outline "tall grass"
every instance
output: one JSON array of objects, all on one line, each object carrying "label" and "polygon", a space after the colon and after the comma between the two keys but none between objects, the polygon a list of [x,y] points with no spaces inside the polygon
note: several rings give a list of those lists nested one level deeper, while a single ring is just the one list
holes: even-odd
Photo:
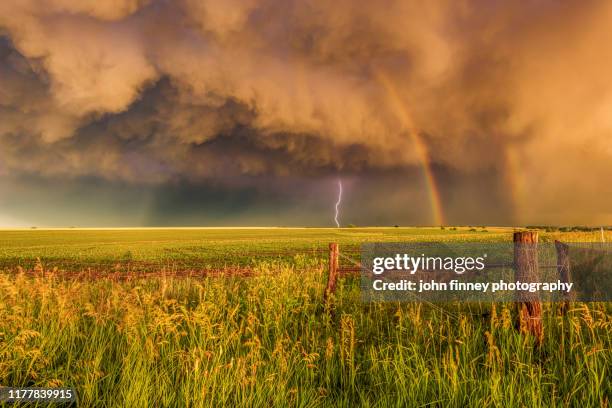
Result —
[{"label": "tall grass", "polygon": [[416,303],[361,303],[358,280],[341,280],[332,314],[320,304],[326,278],[317,261],[298,256],[292,264],[259,263],[254,278],[169,279],[162,277],[123,283],[105,279],[94,281],[67,281],[53,276],[31,277],[7,271],[0,274],[0,384],[14,386],[74,386],[81,406],[116,406],[139,407],[162,406],[402,406],[608,406],[611,394],[610,377],[612,318],[609,304],[575,304],[566,316],[558,316],[553,305],[545,305],[545,339],[541,347],[536,347],[532,338],[519,335],[515,329],[513,304],[441,305],[443,310]]}]

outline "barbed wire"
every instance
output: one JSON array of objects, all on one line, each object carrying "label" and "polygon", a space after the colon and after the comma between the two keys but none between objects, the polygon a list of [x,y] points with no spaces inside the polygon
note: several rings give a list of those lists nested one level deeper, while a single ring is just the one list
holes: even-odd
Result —
[{"label": "barbed wire", "polygon": [[[407,293],[411,296],[417,301],[426,304],[433,309],[438,311],[443,314],[457,321],[460,321],[460,316],[452,313],[437,305],[431,302],[426,300],[412,292],[408,291]],[[373,271],[356,262],[352,259],[346,256],[339,252],[338,255],[356,266],[359,270],[373,274]]]}]

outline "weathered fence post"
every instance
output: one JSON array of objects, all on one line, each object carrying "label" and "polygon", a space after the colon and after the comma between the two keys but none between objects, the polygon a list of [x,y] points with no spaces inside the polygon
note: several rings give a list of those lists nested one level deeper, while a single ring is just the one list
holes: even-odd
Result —
[{"label": "weathered fence post", "polygon": [[[555,244],[557,256],[557,268],[559,275],[559,280],[563,283],[570,283],[570,269],[569,246],[559,241],[555,241]],[[564,290],[563,295],[563,300],[559,309],[562,314],[566,313],[569,307],[569,303],[572,299],[572,295]]]},{"label": "weathered fence post", "polygon": [[[514,254],[515,276],[516,280],[522,282],[537,282],[539,278],[537,246],[538,240],[538,233],[534,231],[523,231],[519,232],[515,232],[513,237],[514,243]],[[519,318],[518,325],[521,333],[530,333],[534,335],[539,343],[541,343],[544,335],[542,323],[542,310],[538,292],[521,291],[517,291],[517,297],[519,312]]]},{"label": "weathered fence post", "polygon": [[324,302],[327,303],[329,302],[329,298],[335,293],[338,277],[338,259],[339,251],[337,243],[329,243],[329,270],[327,286],[324,295]]}]

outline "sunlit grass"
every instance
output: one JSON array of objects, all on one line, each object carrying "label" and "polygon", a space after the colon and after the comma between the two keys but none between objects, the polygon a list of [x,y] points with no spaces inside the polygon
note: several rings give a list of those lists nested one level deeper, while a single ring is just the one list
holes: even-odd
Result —
[{"label": "sunlit grass", "polygon": [[[435,308],[419,303],[362,303],[357,278],[341,278],[332,313],[321,304],[326,280],[326,244],[338,241],[341,251],[364,242],[433,241],[511,241],[512,228],[466,227],[462,228],[235,229],[131,230],[32,230],[0,231],[0,386],[74,386],[82,406],[361,406],[608,406],[612,390],[610,384],[612,316],[610,304],[574,304],[565,317],[558,314],[555,305],[544,305],[545,339],[539,348],[531,337],[520,335],[514,328],[516,312],[513,304],[443,304]],[[101,275],[115,271],[115,264],[143,267],[138,261],[148,262],[160,276],[128,281],[63,279],[63,271],[87,269],[91,263],[102,263]],[[253,277],[170,278],[163,274],[177,265],[203,267],[248,265]],[[600,235],[591,232],[540,233],[540,241],[597,241]],[[605,240],[612,241],[612,231],[606,231]]]},{"label": "sunlit grass", "polygon": [[341,279],[333,315],[320,303],[326,276],[317,259],[302,256],[285,263],[261,262],[251,278],[170,279],[161,277],[122,283],[105,279],[94,281],[66,281],[54,276],[30,277],[10,271],[0,274],[0,384],[15,386],[74,386],[82,405],[146,407],[155,406],[404,406],[608,406],[610,395],[610,360],[612,321],[609,304],[575,304],[566,316],[559,316],[552,305],[545,305],[545,338],[542,347],[536,347],[532,338],[519,335],[515,329],[513,304],[444,305],[442,311],[417,303],[361,303],[358,279]]}]

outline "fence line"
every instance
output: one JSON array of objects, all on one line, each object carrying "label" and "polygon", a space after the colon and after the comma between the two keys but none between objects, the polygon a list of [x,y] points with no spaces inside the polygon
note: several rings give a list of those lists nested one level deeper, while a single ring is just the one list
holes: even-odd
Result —
[{"label": "fence line", "polygon": [[[138,279],[188,277],[195,278],[229,276],[249,277],[256,274],[258,268],[253,264],[248,265],[248,261],[258,260],[274,262],[288,260],[285,258],[300,256],[317,256],[319,260],[317,270],[322,270],[325,254],[328,258],[328,280],[323,297],[325,304],[332,304],[337,287],[338,279],[343,276],[354,275],[364,271],[361,261],[361,249],[352,244],[340,251],[338,243],[330,243],[328,249],[320,248],[310,248],[286,250],[269,250],[235,251],[212,248],[206,248],[212,258],[222,252],[229,259],[222,263],[214,258],[209,260],[205,257],[179,261],[170,259],[155,261],[124,259],[101,261],[85,261],[52,259],[43,261],[31,259],[27,262],[34,265],[32,269],[17,268],[24,276],[41,277],[53,277],[61,279],[109,279],[119,281],[128,281]],[[488,268],[514,268],[516,279],[525,282],[538,282],[540,268],[556,268],[562,283],[571,283],[570,259],[569,250],[571,243],[555,242],[557,261],[555,265],[539,265],[537,255],[538,233],[534,231],[520,231],[513,234],[514,250],[514,258],[512,263],[489,264]],[[526,292],[518,292],[516,299],[518,310],[517,328],[523,333],[533,334],[540,344],[544,336],[541,302],[537,294]],[[412,294],[417,299],[453,318],[458,317],[434,304]],[[561,310],[564,314],[568,309],[573,297],[568,296],[564,299]],[[298,272],[312,271],[312,265],[302,268],[292,268]],[[600,250],[592,247],[583,249]],[[239,261],[247,261],[238,266]],[[208,266],[197,267],[203,264]]]},{"label": "fence line", "polygon": [[[537,254],[538,238],[538,231],[518,231],[513,234],[514,250],[514,258],[511,264],[506,263],[486,265],[490,268],[507,267],[514,267],[516,279],[523,282],[538,282],[540,278],[539,268],[556,268],[558,272],[560,281],[564,283],[571,283],[571,277],[569,250],[570,244],[558,241],[554,242],[556,250],[557,262],[553,265],[539,265]],[[518,291],[516,295],[516,302],[518,310],[517,328],[523,333],[535,336],[537,344],[542,344],[544,336],[544,329],[542,321],[542,305],[538,294],[525,291]],[[324,299],[327,304],[336,288],[338,278],[342,276],[361,272],[368,273],[359,261],[355,260],[339,251],[337,244],[330,244],[330,267]],[[565,294],[560,310],[564,314],[568,309],[573,298],[570,294]],[[349,262],[350,266],[339,267],[339,259],[343,259]],[[412,293],[407,292],[434,308],[439,309],[435,304],[425,301]],[[600,250],[592,247],[586,249]]]}]

